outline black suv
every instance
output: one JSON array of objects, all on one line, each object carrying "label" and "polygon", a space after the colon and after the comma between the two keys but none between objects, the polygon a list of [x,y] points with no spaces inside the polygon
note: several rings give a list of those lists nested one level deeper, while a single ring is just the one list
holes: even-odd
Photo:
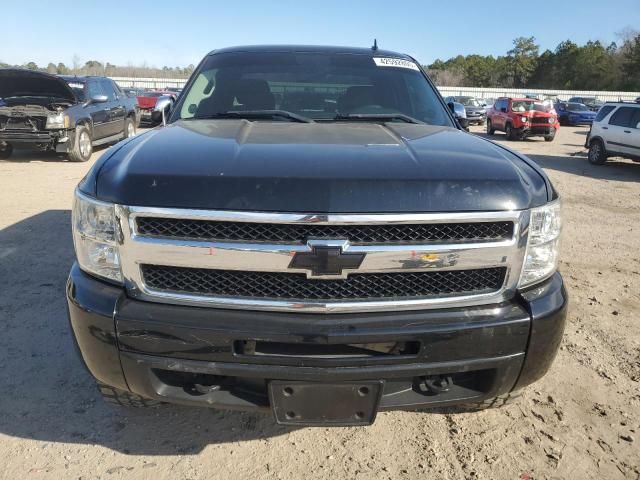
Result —
[{"label": "black suv", "polygon": [[332,47],[265,46],[232,48],[211,52],[199,65],[176,103],[166,126],[124,141],[103,154],[76,189],[72,223],[77,261],[71,269],[67,290],[70,323],[83,358],[106,400],[122,405],[147,406],[163,402],[272,412],[280,424],[351,425],[372,423],[378,410],[460,405],[473,409],[503,404],[519,389],[539,379],[549,368],[561,341],[568,299],[557,266],[561,224],[558,194],[542,170],[526,157],[462,130],[418,62],[408,56],[388,51]]},{"label": "black suv", "polygon": [[40,149],[66,153],[71,161],[88,161],[95,145],[114,142],[134,135],[140,120],[136,99],[128,98],[115,82],[105,77],[85,77],[55,76],[40,72],[21,69],[0,69],[0,158],[9,158],[15,145],[25,145]]}]

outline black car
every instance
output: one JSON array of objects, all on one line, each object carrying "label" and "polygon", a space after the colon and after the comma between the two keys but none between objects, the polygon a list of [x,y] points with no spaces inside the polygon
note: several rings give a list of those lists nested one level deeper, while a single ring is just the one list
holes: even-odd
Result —
[{"label": "black car", "polygon": [[470,124],[484,125],[487,118],[487,114],[485,106],[480,103],[475,97],[467,96],[451,96],[446,98],[447,102],[456,102],[461,104],[465,107],[467,122]]},{"label": "black car", "polygon": [[389,51],[339,47],[267,46],[229,48],[212,52],[200,63],[174,106],[166,125],[120,143],[103,154],[76,189],[72,220],[76,257],[66,289],[71,327],[83,359],[106,400],[117,405],[148,406],[166,403],[272,412],[278,423],[301,425],[370,425],[378,411],[455,405],[474,409],[501,405],[548,371],[562,338],[568,298],[557,265],[561,223],[558,194],[541,168],[524,156],[463,130],[416,59]]},{"label": "black car", "polygon": [[136,100],[129,98],[111,79],[104,77],[86,77],[56,76],[41,72],[21,69],[0,69],[0,158],[9,158],[15,144],[44,150],[51,150],[67,154],[70,161],[87,161],[90,157],[94,146],[117,141],[134,135],[139,122],[139,116]]}]

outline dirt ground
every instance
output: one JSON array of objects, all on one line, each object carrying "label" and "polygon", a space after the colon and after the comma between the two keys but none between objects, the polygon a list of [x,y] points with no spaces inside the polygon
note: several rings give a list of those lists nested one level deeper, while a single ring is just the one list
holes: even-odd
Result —
[{"label": "dirt ground", "polygon": [[[640,164],[618,159],[602,167],[588,165],[583,147],[586,128],[563,127],[553,144],[539,139],[507,143],[543,165],[563,197],[565,226],[561,267],[572,299],[564,342],[549,375],[528,389],[517,403],[503,409],[479,413],[450,415],[402,412],[381,413],[372,427],[291,429],[275,425],[270,416],[168,406],[148,411],[116,410],[104,404],[72,348],[65,308],[64,284],[74,255],[70,231],[70,208],[74,186],[103,150],[87,164],[69,163],[51,155],[18,152],[10,161],[0,161],[0,479],[225,479],[372,478],[587,479],[640,479]],[[505,143],[503,134],[494,138]]]}]

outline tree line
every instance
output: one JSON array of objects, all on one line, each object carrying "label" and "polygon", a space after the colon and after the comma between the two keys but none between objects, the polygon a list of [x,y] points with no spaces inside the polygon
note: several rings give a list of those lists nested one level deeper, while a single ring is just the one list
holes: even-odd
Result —
[{"label": "tree line", "polygon": [[122,66],[114,65],[108,62],[104,63],[94,60],[86,61],[83,65],[75,56],[72,65],[68,66],[63,63],[56,63],[51,62],[46,66],[40,66],[33,62],[27,62],[22,65],[10,65],[0,61],[0,68],[13,67],[21,67],[31,70],[42,71],[53,74],[70,75],[96,75],[114,77],[132,77],[141,78],[145,77],[158,78],[175,78],[184,79],[188,78],[193,71],[195,67],[191,64],[185,67],[170,67],[164,66],[161,68],[152,67],[145,65],[132,66],[134,65]]},{"label": "tree line", "polygon": [[459,55],[444,61],[439,59],[425,67],[437,85],[448,86],[557,89],[619,91],[640,91],[640,32],[628,30],[620,34],[623,38],[620,46],[614,42],[607,46],[598,41],[590,41],[583,45],[578,45],[570,40],[563,41],[553,50],[546,50],[541,53],[534,37],[518,37],[513,42],[513,48],[508,51],[505,56]]},{"label": "tree line", "polygon": [[[541,53],[535,37],[518,37],[513,42],[513,47],[504,56],[460,55],[444,61],[439,59],[424,67],[438,86],[450,86],[520,88],[620,91],[640,91],[640,32],[629,29],[618,34],[622,40],[620,46],[614,42],[607,46],[598,41],[590,41],[580,46],[570,40],[563,41],[553,50],[546,50]],[[46,66],[40,66],[33,62],[24,63],[21,67],[33,70],[45,71],[52,74],[103,75],[116,77],[188,78],[194,69],[194,65],[156,68],[145,65],[131,66],[118,66],[93,60],[82,63],[74,56],[72,65],[68,66],[63,63],[50,63]],[[0,61],[0,67],[12,66]]]}]

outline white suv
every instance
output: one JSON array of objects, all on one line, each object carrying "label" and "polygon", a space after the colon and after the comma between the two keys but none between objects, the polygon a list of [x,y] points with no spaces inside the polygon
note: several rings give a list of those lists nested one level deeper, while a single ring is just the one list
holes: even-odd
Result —
[{"label": "white suv", "polygon": [[600,165],[604,164],[609,156],[618,156],[640,161],[640,103],[622,102],[613,102],[602,105],[594,120],[585,145],[589,150],[588,158],[590,163]]}]

